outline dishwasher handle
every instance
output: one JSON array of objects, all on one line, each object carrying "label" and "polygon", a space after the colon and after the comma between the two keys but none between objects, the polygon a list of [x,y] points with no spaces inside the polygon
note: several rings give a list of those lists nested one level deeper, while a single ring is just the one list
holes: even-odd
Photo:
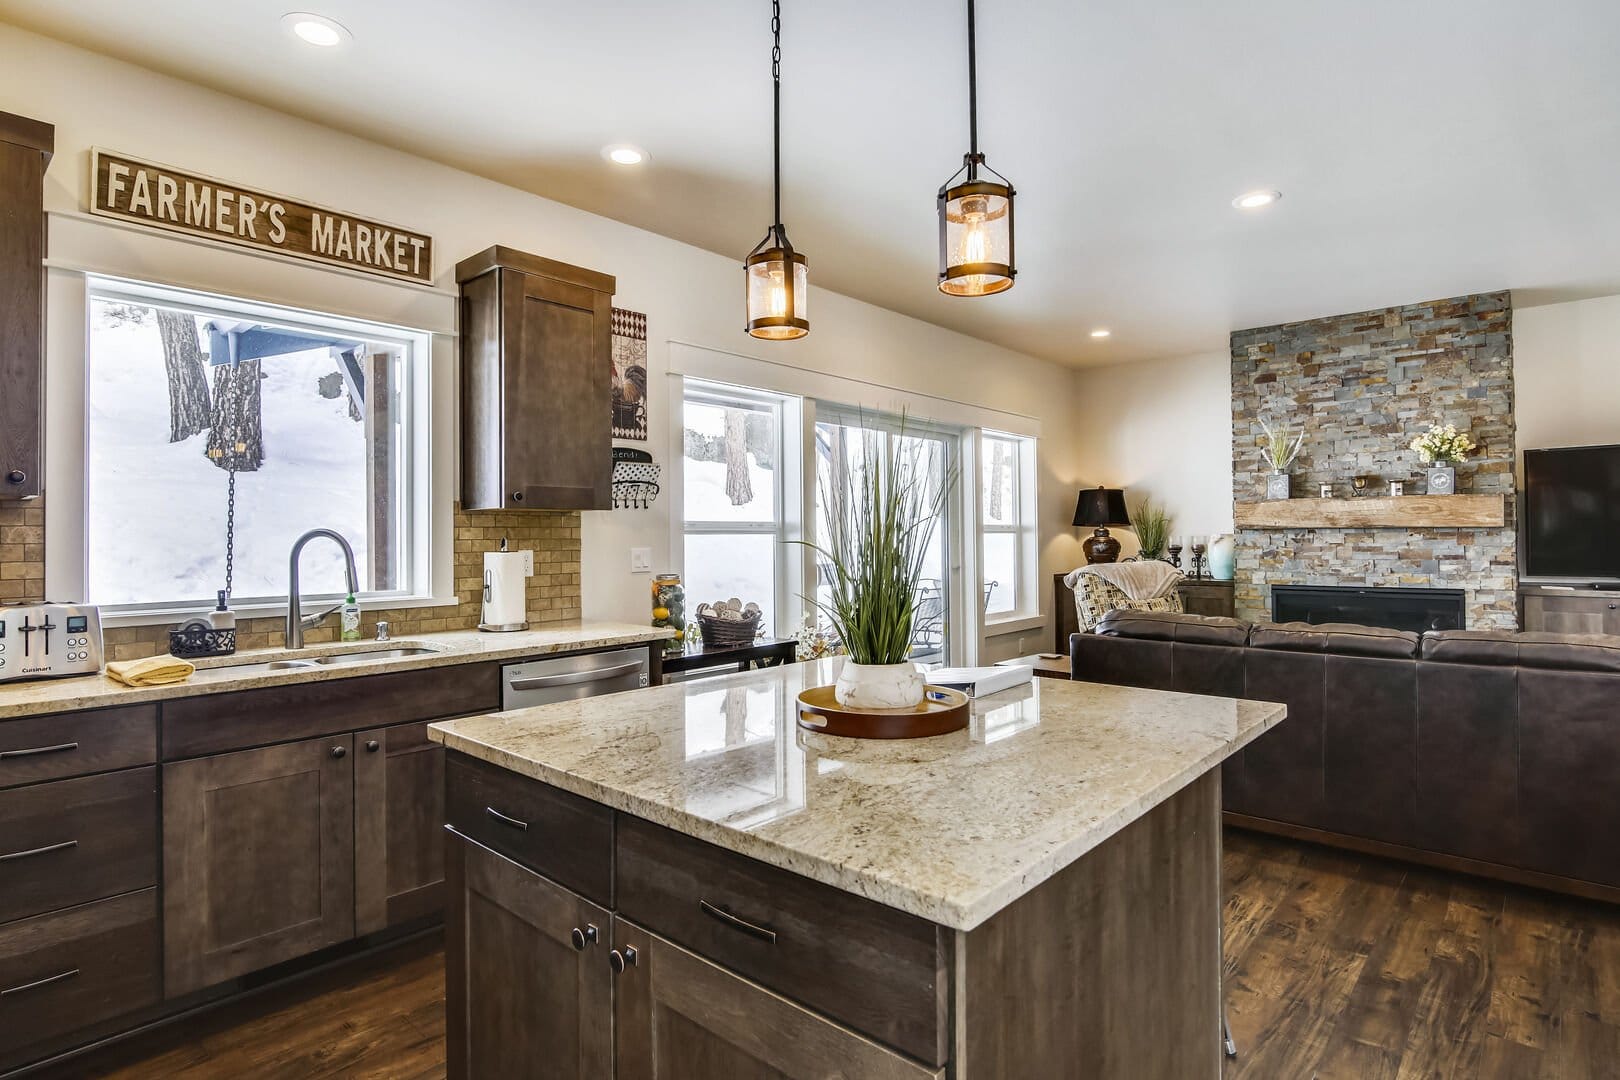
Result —
[{"label": "dishwasher handle", "polygon": [[626,663],[584,671],[570,672],[551,675],[511,678],[506,685],[514,691],[527,691],[606,680],[639,672],[645,667],[645,661],[639,659]]}]

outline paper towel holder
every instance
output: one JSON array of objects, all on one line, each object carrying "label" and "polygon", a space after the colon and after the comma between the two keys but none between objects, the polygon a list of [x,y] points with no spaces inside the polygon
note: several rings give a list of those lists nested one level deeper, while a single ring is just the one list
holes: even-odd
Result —
[{"label": "paper towel holder", "polygon": [[[490,565],[491,558],[504,557],[509,554],[507,540],[503,537],[499,551],[494,553],[486,553],[481,600],[481,610],[485,615],[489,613],[494,591],[494,577]],[[526,619],[520,621],[499,623],[479,621],[478,630],[486,632],[515,632],[529,629],[529,624]]]}]

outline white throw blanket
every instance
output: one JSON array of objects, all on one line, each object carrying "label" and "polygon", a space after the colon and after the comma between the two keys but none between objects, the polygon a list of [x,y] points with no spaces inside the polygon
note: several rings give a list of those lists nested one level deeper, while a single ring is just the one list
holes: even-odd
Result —
[{"label": "white throw blanket", "polygon": [[1168,563],[1156,560],[1089,564],[1070,572],[1063,581],[1073,590],[1082,574],[1095,574],[1117,588],[1133,601],[1152,600],[1169,594],[1183,578],[1182,573]]}]

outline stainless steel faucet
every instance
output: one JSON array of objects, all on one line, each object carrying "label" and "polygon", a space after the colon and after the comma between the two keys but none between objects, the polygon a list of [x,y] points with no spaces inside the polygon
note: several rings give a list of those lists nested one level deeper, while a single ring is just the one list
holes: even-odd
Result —
[{"label": "stainless steel faucet", "polygon": [[301,609],[299,561],[302,550],[309,541],[318,537],[326,537],[334,541],[342,550],[345,560],[347,583],[350,594],[358,594],[359,586],[354,555],[351,545],[342,535],[332,529],[318,528],[306,532],[295,541],[290,553],[288,608],[285,635],[285,646],[290,649],[303,648],[303,630],[315,627],[326,617],[342,607],[342,602],[316,614],[303,617]]}]

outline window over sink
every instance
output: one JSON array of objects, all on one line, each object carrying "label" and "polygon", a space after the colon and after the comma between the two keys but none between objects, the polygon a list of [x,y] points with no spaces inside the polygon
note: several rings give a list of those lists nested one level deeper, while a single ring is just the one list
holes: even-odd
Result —
[{"label": "window over sink", "polygon": [[[290,546],[300,534],[316,526],[337,529],[354,547],[364,598],[404,599],[428,591],[426,514],[416,514],[425,444],[425,390],[418,386],[429,358],[428,335],[377,324],[107,279],[89,281],[85,421],[85,592],[88,599],[123,614],[201,607],[226,588],[235,607],[285,598]],[[341,553],[334,544],[310,545],[302,569],[307,594],[340,595],[345,588]]]}]

